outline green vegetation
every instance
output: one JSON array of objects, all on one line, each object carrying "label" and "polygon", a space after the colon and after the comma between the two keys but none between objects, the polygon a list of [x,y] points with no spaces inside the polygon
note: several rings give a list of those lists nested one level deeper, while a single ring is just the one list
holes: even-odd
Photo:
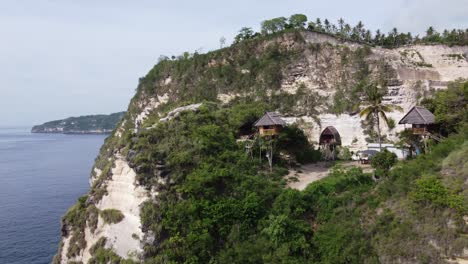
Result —
[{"label": "green vegetation", "polygon": [[120,211],[116,209],[105,209],[101,211],[100,210],[100,215],[103,219],[105,223],[110,224],[114,224],[119,222],[123,220],[124,216],[121,211]]},{"label": "green vegetation", "polygon": [[436,116],[436,120],[441,134],[446,136],[454,132],[463,124],[468,121],[468,81],[464,80],[460,80],[449,83],[449,84],[446,90],[440,90],[435,93],[434,97],[426,99],[422,103]]},{"label": "green vegetation", "polygon": [[[256,248],[266,246],[260,251],[265,254],[272,249],[285,246],[284,241],[292,245],[282,249],[284,256],[264,256],[272,259],[305,259],[301,256],[308,250],[299,243],[311,234],[307,229],[307,222],[296,220],[290,222],[281,215],[270,215],[276,196],[283,190],[284,182],[283,176],[287,171],[280,154],[275,156],[273,173],[270,173],[265,160],[259,164],[259,145],[254,145],[252,156],[246,153],[244,145],[235,141],[235,136],[240,128],[246,123],[252,122],[262,115],[256,104],[240,105],[230,108],[220,108],[214,104],[206,103],[198,113],[187,112],[180,115],[178,119],[158,124],[155,128],[140,133],[131,148],[138,153],[131,161],[139,166],[138,175],[140,182],[148,186],[157,186],[160,193],[156,203],[148,202],[143,205],[141,215],[144,230],[152,230],[156,235],[156,242],[145,247],[147,257],[156,263],[161,261],[186,262],[208,262],[215,259],[221,263],[249,259],[249,256],[235,256],[241,251],[249,250],[252,243],[256,244]],[[301,131],[294,127],[283,130],[276,144],[277,151],[299,159],[313,159],[316,154]],[[273,225],[283,225],[285,220],[293,229],[282,233],[288,237],[282,238]],[[294,238],[289,237],[289,231],[297,232]],[[302,223],[298,230],[294,223]],[[308,146],[301,152],[299,146]],[[162,180],[167,184],[155,184]],[[276,237],[270,243],[269,236]]]},{"label": "green vegetation", "polygon": [[388,149],[384,149],[372,157],[371,163],[372,167],[376,169],[376,173],[375,174],[379,176],[386,176],[388,173],[391,167],[393,167],[397,161],[397,155],[393,153],[387,150]]},{"label": "green vegetation", "polygon": [[[464,183],[467,177],[465,156],[468,144],[462,144],[468,137],[467,131],[458,124],[449,127],[456,133],[432,147],[430,153],[419,156],[413,160],[396,163],[395,155],[385,150],[372,161],[380,180],[375,182],[372,176],[355,167],[349,170],[334,169],[329,177],[311,184],[302,192],[285,188],[283,177],[287,164],[284,153],[299,160],[302,154],[293,153],[302,145],[309,146],[305,137],[297,128],[291,127],[282,131],[275,144],[277,151],[273,173],[269,173],[265,160],[259,163],[258,145],[254,146],[252,155],[246,152],[242,143],[234,141],[244,125],[252,122],[268,109],[263,105],[244,104],[222,107],[206,102],[198,113],[187,112],[168,122],[160,123],[150,116],[145,127],[154,127],[137,134],[130,144],[131,162],[137,170],[139,181],[149,188],[157,187],[159,194],[155,201],[144,203],[141,213],[143,230],[155,232],[156,240],[145,246],[145,259],[147,263],[173,262],[188,263],[206,262],[217,263],[378,263],[380,259],[394,260],[399,259],[421,263],[441,263],[445,257],[460,254],[466,239],[466,229],[462,216],[466,213],[468,196]],[[449,218],[453,225],[446,226]],[[437,247],[427,246],[435,242]],[[314,151],[312,146],[304,148]],[[442,97],[451,102],[450,97]]]},{"label": "green vegetation", "polygon": [[[382,34],[380,30],[376,30],[375,34],[365,28],[364,24],[360,21],[353,27],[341,18],[337,21],[337,25],[333,24],[327,19],[322,20],[318,18],[314,21],[308,22],[306,30],[314,32],[322,33],[334,36],[343,41],[353,41],[373,45],[381,46],[389,48],[393,48],[411,44],[436,44],[459,45],[468,45],[468,29],[459,29],[445,30],[441,33],[437,32],[432,26],[427,29],[424,37],[414,36],[410,33],[400,33],[397,28],[393,28],[388,34]],[[286,30],[297,29],[304,29],[307,22],[307,17],[302,14],[295,14],[288,19],[284,17],[279,17],[261,22],[261,34],[275,34]],[[260,36],[259,32],[255,34],[251,28],[243,28],[236,38],[237,42],[241,40],[249,39]],[[248,31],[248,35],[243,34]]]},{"label": "green vegetation", "polygon": [[68,250],[65,255],[70,258],[77,256],[86,246],[84,230],[86,223],[87,214],[86,209],[86,204],[87,196],[79,197],[77,204],[70,208],[66,215],[62,219],[62,225],[64,225],[72,227],[71,234],[71,238],[69,244]]},{"label": "green vegetation", "polygon": [[372,119],[376,122],[375,126],[377,129],[378,140],[380,149],[382,149],[381,142],[382,144],[382,139],[380,125],[380,120],[382,119],[388,127],[390,123],[385,113],[391,112],[395,110],[401,110],[400,106],[390,104],[386,104],[382,102],[384,94],[381,89],[375,84],[370,84],[365,86],[364,90],[365,94],[364,102],[365,108],[360,111],[360,116],[366,118],[367,120]]},{"label": "green vegetation", "polygon": [[112,249],[106,248],[105,249],[105,245],[107,240],[105,237],[101,237],[90,249],[90,254],[91,252],[92,257],[88,262],[88,264],[100,264],[104,263],[121,264],[132,264],[137,263],[131,260],[122,259],[122,258],[112,251]]},{"label": "green vegetation", "polygon": [[302,163],[309,163],[318,161],[321,157],[320,151],[315,149],[309,142],[307,138],[304,134],[302,130],[296,126],[288,126],[283,128],[278,137],[277,141],[274,142],[278,148],[278,149],[291,156],[293,160]]},{"label": "green vegetation", "polygon": [[120,112],[107,115],[94,115],[75,117],[70,117],[62,120],[58,120],[47,122],[41,125],[34,126],[31,131],[33,133],[63,133],[67,134],[78,133],[82,134],[91,133],[110,133],[116,126],[122,118],[126,112]]},{"label": "green vegetation", "polygon": [[[130,148],[137,153],[132,162],[140,168],[138,175],[141,182],[149,187],[158,187],[158,200],[143,204],[141,215],[144,230],[154,232],[157,240],[145,246],[146,263],[174,262],[187,263],[209,262],[214,263],[378,263],[381,258],[394,259],[399,258],[424,263],[428,258],[440,263],[445,255],[459,254],[466,240],[462,216],[466,209],[467,194],[463,185],[465,175],[449,181],[443,180],[446,170],[439,164],[444,164],[448,168],[466,153],[466,145],[461,144],[468,136],[465,132],[454,135],[433,147],[430,153],[410,161],[397,163],[394,154],[384,151],[372,163],[385,176],[375,183],[373,177],[357,168],[348,170],[336,169],[325,179],[311,184],[302,192],[284,188],[285,161],[277,154],[273,173],[269,174],[265,160],[260,165],[258,149],[251,158],[242,145],[235,142],[235,137],[244,123],[253,120],[262,113],[254,104],[223,108],[207,102],[198,113],[184,112],[175,120],[158,124],[152,129],[140,132]],[[290,153],[306,139],[295,127],[283,131],[276,144],[278,152]],[[440,250],[428,246],[429,239],[435,240]],[[453,219],[456,229],[445,225],[447,218]],[[467,168],[456,169],[458,175]],[[439,230],[435,235],[433,228]]]}]

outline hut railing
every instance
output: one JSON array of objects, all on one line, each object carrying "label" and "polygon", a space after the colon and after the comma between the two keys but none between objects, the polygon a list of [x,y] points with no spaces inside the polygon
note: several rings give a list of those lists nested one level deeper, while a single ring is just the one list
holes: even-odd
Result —
[{"label": "hut railing", "polygon": [[261,131],[261,135],[265,136],[269,136],[276,135],[277,133],[277,129],[273,128],[271,129],[262,129]]},{"label": "hut railing", "polygon": [[426,128],[424,127],[414,127],[412,128],[413,134],[419,135],[422,135],[426,133]]}]

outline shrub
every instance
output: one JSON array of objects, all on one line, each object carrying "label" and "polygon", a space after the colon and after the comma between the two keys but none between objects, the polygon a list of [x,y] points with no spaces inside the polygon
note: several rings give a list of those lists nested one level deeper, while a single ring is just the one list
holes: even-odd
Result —
[{"label": "shrub", "polygon": [[304,163],[315,162],[319,160],[321,156],[320,151],[314,149],[312,145],[309,143],[307,138],[304,133],[299,127],[295,126],[288,126],[284,127],[279,135],[277,145],[277,149],[280,151],[284,151],[291,155],[295,157],[296,161],[300,163]]},{"label": "shrub", "polygon": [[123,220],[124,216],[120,210],[114,209],[105,209],[100,212],[100,214],[103,219],[105,223],[110,224],[114,224],[119,222]]},{"label": "shrub", "polygon": [[436,176],[433,175],[429,176],[425,176],[420,179],[416,180],[416,186],[410,194],[410,196],[414,202],[420,202],[428,204],[432,204],[436,206],[443,207],[449,207],[457,210],[460,212],[465,212],[467,208],[465,204],[461,195],[454,194],[449,192],[449,191]]},{"label": "shrub", "polygon": [[386,149],[383,149],[383,150],[372,157],[371,164],[373,168],[375,168],[378,173],[376,174],[381,174],[386,175],[392,166],[397,162],[397,155],[391,152]]},{"label": "shrub", "polygon": [[352,156],[352,155],[348,147],[340,147],[339,150],[338,155],[338,159],[343,160],[351,160]]}]

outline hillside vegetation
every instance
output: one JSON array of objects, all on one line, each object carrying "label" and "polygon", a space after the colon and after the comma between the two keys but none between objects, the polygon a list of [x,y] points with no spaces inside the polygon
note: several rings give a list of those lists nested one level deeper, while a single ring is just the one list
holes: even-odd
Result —
[{"label": "hillside vegetation", "polygon": [[[143,78],[123,120],[105,142],[91,176],[91,190],[63,218],[63,239],[55,263],[77,262],[98,263],[442,263],[466,256],[468,227],[467,220],[468,209],[467,110],[468,82],[461,80],[449,83],[446,90],[424,89],[420,81],[409,80],[420,93],[418,100],[434,112],[443,138],[439,141],[416,142],[426,146],[426,153],[410,160],[395,162],[395,157],[385,152],[374,163],[376,173],[365,173],[359,168],[334,167],[327,178],[312,183],[303,191],[288,189],[286,176],[290,167],[300,163],[315,162],[321,158],[318,147],[309,141],[300,123],[285,128],[274,142],[274,165],[271,171],[265,158],[266,142],[261,140],[251,142],[239,139],[253,132],[251,126],[266,111],[278,111],[293,117],[306,116],[320,123],[319,114],[326,113],[357,115],[368,86],[379,88],[379,95],[388,94],[391,87],[401,87],[397,65],[413,73],[420,69],[422,76],[436,76],[426,64],[400,61],[396,51],[387,57],[387,51],[321,34],[304,30],[304,18],[294,17],[279,30],[274,29],[278,20],[266,23],[265,32],[241,38],[230,47],[204,54],[186,53],[179,57],[164,58]],[[132,178],[131,187],[145,188],[147,198],[138,208],[132,208],[140,220],[134,226],[125,224],[136,216],[128,212],[125,201],[137,198],[130,193],[122,194],[121,204],[115,203],[115,211],[105,211],[99,206],[115,191],[107,188],[116,173]],[[98,237],[102,228],[141,228],[145,235],[126,237]],[[370,138],[381,137],[375,131],[375,120],[370,119],[361,124]],[[138,240],[142,248],[125,248],[119,242],[131,239]],[[116,172],[116,160],[129,165],[129,173]],[[405,133],[400,138],[402,146],[415,139]],[[310,42],[311,36],[324,41]],[[307,83],[294,80],[311,78]],[[194,103],[190,108],[177,108]]]}]

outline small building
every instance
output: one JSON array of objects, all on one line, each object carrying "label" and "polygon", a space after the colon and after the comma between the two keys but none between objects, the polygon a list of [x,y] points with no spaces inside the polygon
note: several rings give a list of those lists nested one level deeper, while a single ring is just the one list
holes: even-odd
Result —
[{"label": "small building", "polygon": [[320,135],[319,142],[320,148],[322,153],[322,157],[326,160],[335,160],[336,157],[338,153],[337,150],[337,146],[341,146],[341,137],[339,133],[336,128],[332,126],[329,126],[324,129]]},{"label": "small building", "polygon": [[258,129],[260,136],[264,137],[265,136],[273,136],[277,135],[286,124],[284,120],[282,119],[278,113],[272,112],[266,112],[264,116],[263,116],[253,124]]},{"label": "small building", "polygon": [[327,126],[322,132],[319,139],[319,144],[322,145],[330,145],[337,146],[341,145],[341,138],[339,133],[336,128],[332,126]]},{"label": "small building", "polygon": [[428,110],[422,106],[414,106],[399,122],[399,124],[411,124],[412,128],[413,134],[419,135],[423,135],[433,130],[435,121],[435,116]]}]

